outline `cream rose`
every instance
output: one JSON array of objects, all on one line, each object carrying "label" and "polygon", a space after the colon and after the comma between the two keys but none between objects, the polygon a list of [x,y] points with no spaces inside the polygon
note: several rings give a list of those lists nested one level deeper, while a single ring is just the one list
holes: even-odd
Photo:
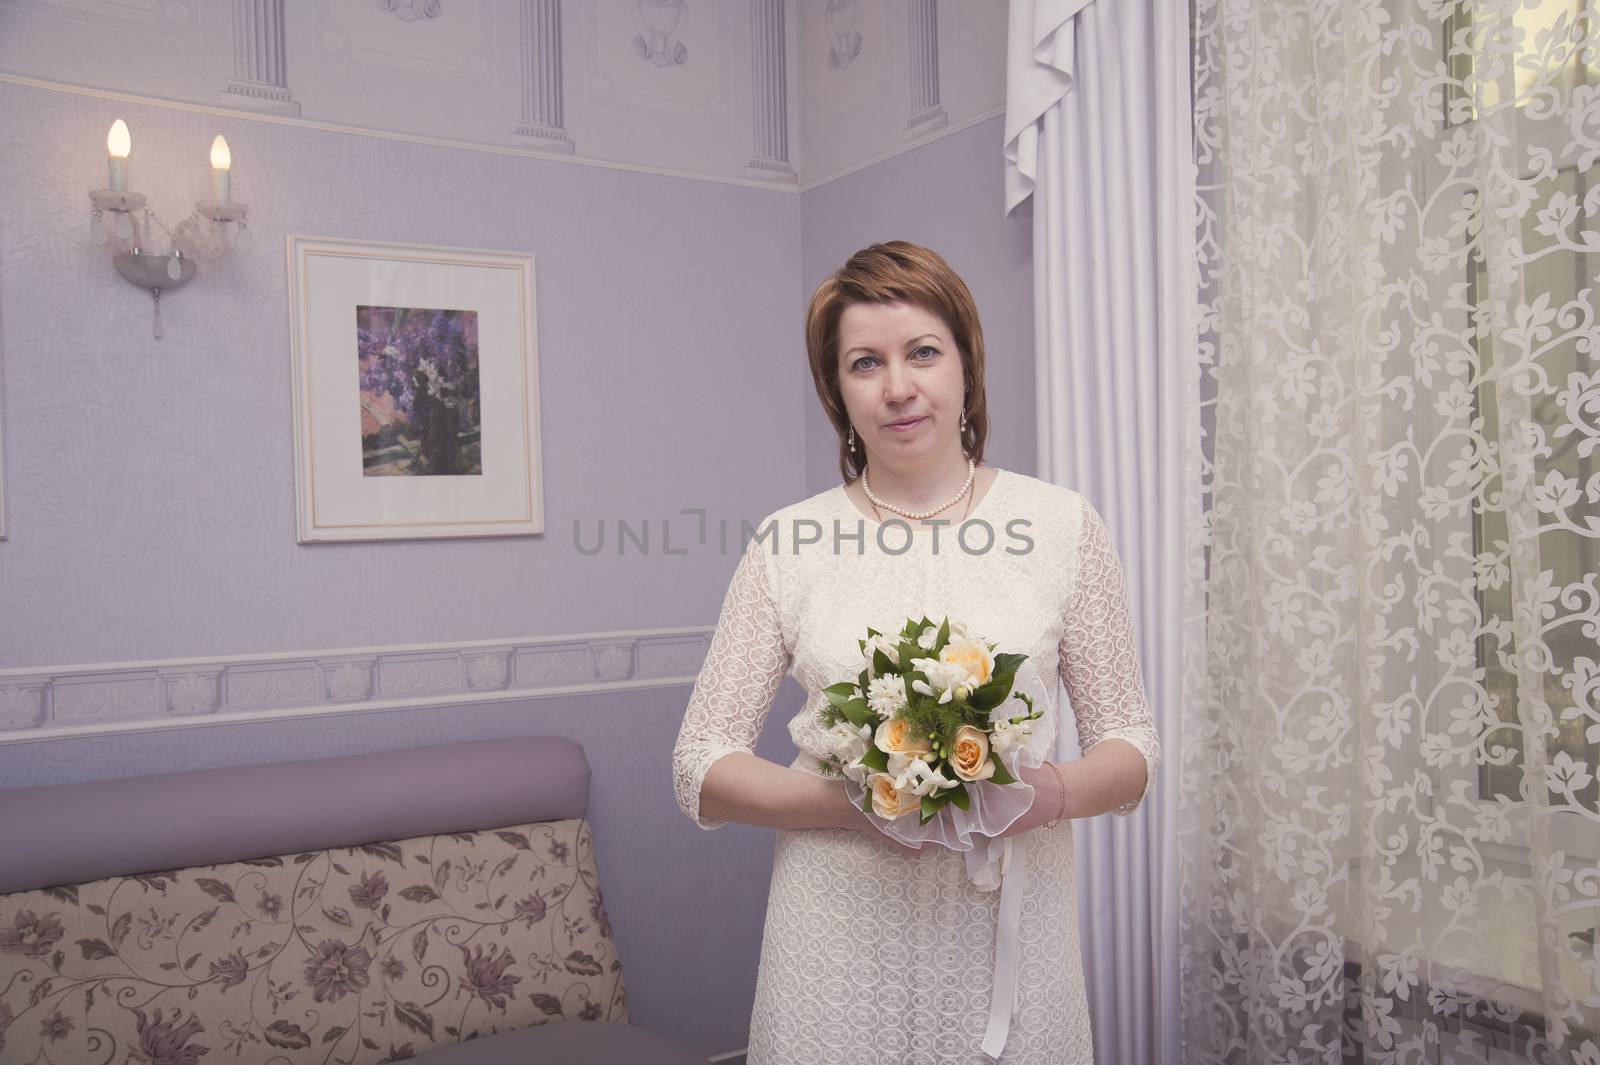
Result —
[{"label": "cream rose", "polygon": [[993,656],[987,647],[978,641],[964,638],[958,640],[953,638],[940,654],[941,662],[962,667],[971,679],[971,686],[978,687],[989,682],[992,677],[995,663]]},{"label": "cream rose", "polygon": [[868,778],[867,785],[872,797],[873,812],[886,819],[893,820],[920,809],[921,798],[908,789],[903,789],[896,786],[895,779],[886,773],[874,773]]},{"label": "cream rose", "polygon": [[926,755],[932,752],[931,744],[926,735],[913,735],[910,723],[900,718],[890,718],[879,724],[873,741],[878,748],[888,754]]},{"label": "cream rose", "polygon": [[994,775],[995,767],[989,756],[989,739],[982,730],[970,725],[963,725],[957,731],[951,747],[950,760],[952,771],[963,781],[987,780]]}]

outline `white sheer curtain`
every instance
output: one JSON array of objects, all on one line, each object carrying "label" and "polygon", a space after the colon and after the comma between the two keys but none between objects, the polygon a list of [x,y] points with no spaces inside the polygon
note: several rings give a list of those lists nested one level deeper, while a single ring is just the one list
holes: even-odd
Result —
[{"label": "white sheer curtain", "polygon": [[1589,0],[1196,0],[1194,55],[1206,392],[1216,407],[1207,485],[1207,663],[1186,677],[1180,812],[1183,1028],[1185,1064],[1311,1062],[1598,1065],[1600,1051],[1600,454],[1600,10]]},{"label": "white sheer curtain", "polygon": [[[1147,688],[1166,749],[1182,749],[1177,727],[1186,629],[1203,621],[1198,601],[1199,544],[1189,531],[1199,528],[1199,368],[1195,355],[1194,180],[1190,121],[1188,9],[1185,0],[1012,0],[1005,147],[1007,212],[1032,206],[1040,477],[1081,491],[1101,512],[1116,541],[1129,583]],[[1097,1061],[1106,1065],[1147,1065],[1178,1062],[1175,789],[1168,780],[1155,783],[1142,811],[1130,818],[1103,817],[1076,825],[1082,930]]]}]

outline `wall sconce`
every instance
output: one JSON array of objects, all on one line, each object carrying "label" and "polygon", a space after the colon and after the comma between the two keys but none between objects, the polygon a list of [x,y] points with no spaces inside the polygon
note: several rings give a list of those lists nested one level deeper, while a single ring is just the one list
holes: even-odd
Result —
[{"label": "wall sconce", "polygon": [[[216,259],[231,248],[248,251],[253,241],[247,226],[247,206],[231,199],[231,154],[223,136],[217,134],[211,148],[213,198],[199,201],[191,215],[171,229],[147,207],[144,195],[128,191],[128,160],[131,153],[131,138],[126,122],[117,118],[107,135],[109,188],[89,192],[92,205],[91,238],[96,245],[111,247],[113,265],[126,280],[151,292],[154,302],[153,334],[161,339],[160,301],[164,291],[182,286],[196,275],[198,259]],[[167,251],[153,251],[154,229],[166,234]]]}]

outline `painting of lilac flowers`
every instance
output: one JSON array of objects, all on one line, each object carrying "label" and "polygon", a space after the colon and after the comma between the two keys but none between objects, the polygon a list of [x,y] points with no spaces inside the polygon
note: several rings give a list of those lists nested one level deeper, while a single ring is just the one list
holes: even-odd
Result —
[{"label": "painting of lilac flowers", "polygon": [[359,365],[359,405],[363,476],[400,476],[482,475],[478,311],[466,310],[357,305],[355,319]]},{"label": "painting of lilac flowers", "polygon": [[526,252],[363,241],[290,234],[287,239],[294,424],[297,533],[300,543],[538,535],[544,531],[538,376],[538,317],[533,256]]}]

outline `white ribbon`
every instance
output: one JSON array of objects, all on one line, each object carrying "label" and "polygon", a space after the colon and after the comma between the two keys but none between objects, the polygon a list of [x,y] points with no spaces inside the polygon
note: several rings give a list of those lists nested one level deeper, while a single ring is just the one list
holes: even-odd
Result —
[{"label": "white ribbon", "polygon": [[1019,951],[1021,907],[1025,883],[1025,861],[1014,851],[1012,837],[1002,839],[990,838],[984,848],[975,848],[966,853],[969,880],[981,891],[1001,890],[995,940],[995,961],[988,1026],[981,1048],[990,1059],[999,1059],[1008,1035],[1015,995]]}]

